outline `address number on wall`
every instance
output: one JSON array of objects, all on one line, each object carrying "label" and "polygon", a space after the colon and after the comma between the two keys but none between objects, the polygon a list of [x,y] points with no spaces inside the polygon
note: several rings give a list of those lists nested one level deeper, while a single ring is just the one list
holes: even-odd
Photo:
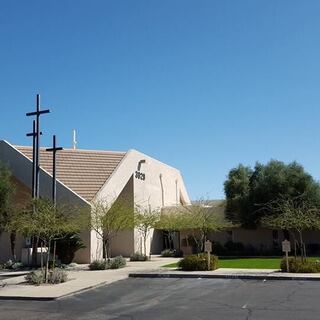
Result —
[{"label": "address number on wall", "polygon": [[145,174],[138,171],[135,171],[135,178],[139,179],[143,181],[145,180]]}]

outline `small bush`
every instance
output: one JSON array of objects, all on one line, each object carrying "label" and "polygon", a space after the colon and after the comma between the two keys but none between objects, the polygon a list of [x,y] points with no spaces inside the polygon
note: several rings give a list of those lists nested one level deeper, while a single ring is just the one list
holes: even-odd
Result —
[{"label": "small bush", "polygon": [[54,268],[56,269],[52,269],[49,273],[48,280],[49,283],[53,284],[57,284],[66,282],[68,277],[67,274],[68,273],[64,270],[59,268]]},{"label": "small bush", "polygon": [[92,270],[106,270],[108,267],[108,262],[104,260],[94,260],[93,262],[89,264],[89,269]]},{"label": "small bush", "polygon": [[213,250],[212,250],[214,254],[218,256],[222,256],[225,255],[227,250],[226,249],[220,242],[213,242]]},{"label": "small bush", "polygon": [[138,252],[134,253],[134,254],[130,256],[130,261],[148,261],[149,259],[147,255],[142,254]]},{"label": "small bush", "polygon": [[109,268],[112,269],[117,269],[122,268],[126,266],[126,259],[121,256],[118,256],[114,258],[109,262]]},{"label": "small bush", "polygon": [[161,254],[162,257],[183,257],[183,251],[179,249],[166,249],[162,251]]},{"label": "small bush", "polygon": [[3,264],[3,268],[5,269],[16,270],[22,269],[24,266],[21,262],[15,262],[11,260],[9,260]]},{"label": "small bush", "polygon": [[[80,249],[84,249],[86,247],[85,246],[82,239],[79,234],[75,233],[67,233],[63,238],[56,241],[56,254],[61,261],[62,264],[70,264],[73,260],[76,252]],[[52,252],[53,254],[53,250],[52,248]]]},{"label": "small bush", "polygon": [[320,244],[316,243],[311,243],[307,244],[307,249],[306,247],[308,254],[313,255],[318,254],[320,251]]},{"label": "small bush", "polygon": [[238,254],[242,253],[244,250],[244,245],[240,242],[227,241],[225,244],[225,248],[231,253]]},{"label": "small bush", "polygon": [[[296,273],[316,273],[320,272],[320,263],[306,260],[308,261],[303,261],[299,258],[290,257],[288,260],[289,264],[289,272]],[[281,259],[280,267],[281,271],[286,272],[287,272],[286,258]]]},{"label": "small bush", "polygon": [[13,263],[11,267],[13,271],[14,270],[19,270],[23,268],[24,266],[22,262],[16,262],[14,263]]},{"label": "small bush", "polygon": [[[53,284],[57,284],[62,283],[67,281],[67,272],[64,270],[59,268],[55,268],[55,269],[50,270],[48,276],[48,283]],[[44,283],[45,283],[45,274],[44,270],[36,270],[38,271],[33,271],[28,274],[25,276],[25,280],[30,284],[36,285],[38,286]]]},{"label": "small bush", "polygon": [[[198,254],[190,255],[186,257],[179,261],[178,266],[180,268],[185,271],[204,271],[208,270],[207,254],[205,253],[200,253],[202,254]],[[209,270],[214,270],[218,268],[218,257],[211,254],[210,259],[210,263]]]},{"label": "small bush", "polygon": [[33,271],[29,273],[25,276],[25,280],[30,284],[36,285],[38,286],[45,282],[45,276],[44,271],[40,270],[36,270],[38,271]]}]

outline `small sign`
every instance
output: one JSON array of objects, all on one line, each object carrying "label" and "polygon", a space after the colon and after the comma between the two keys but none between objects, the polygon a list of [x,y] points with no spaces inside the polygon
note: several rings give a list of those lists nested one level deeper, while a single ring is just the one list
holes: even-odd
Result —
[{"label": "small sign", "polygon": [[209,254],[212,250],[212,245],[211,241],[207,240],[205,243],[205,252],[209,252]]},{"label": "small sign", "polygon": [[26,237],[25,240],[25,244],[27,247],[31,246],[32,242],[31,241],[31,237]]},{"label": "small sign", "polygon": [[285,239],[282,243],[282,251],[285,252],[290,252],[291,250],[291,246],[290,241],[286,240]]}]

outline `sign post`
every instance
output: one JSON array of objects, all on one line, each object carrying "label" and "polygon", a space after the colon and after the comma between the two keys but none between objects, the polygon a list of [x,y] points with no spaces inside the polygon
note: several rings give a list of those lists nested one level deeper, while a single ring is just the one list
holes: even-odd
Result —
[{"label": "sign post", "polygon": [[289,272],[289,265],[288,254],[291,250],[291,246],[290,241],[286,240],[285,239],[282,243],[282,251],[285,252],[286,256],[286,260],[287,272]]},{"label": "sign post", "polygon": [[210,256],[212,249],[212,245],[211,241],[207,240],[206,239],[205,246],[205,253],[206,251],[208,256],[207,258],[208,268],[208,272],[210,269]]}]

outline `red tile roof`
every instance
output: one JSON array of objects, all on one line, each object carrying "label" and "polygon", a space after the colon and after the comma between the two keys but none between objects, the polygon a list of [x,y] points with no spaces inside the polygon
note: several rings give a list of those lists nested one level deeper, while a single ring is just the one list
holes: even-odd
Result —
[{"label": "red tile roof", "polygon": [[[91,201],[107,180],[115,170],[126,153],[122,152],[105,151],[72,149],[66,149],[57,152],[57,179],[88,201]],[[40,148],[40,166],[52,175],[52,152],[46,152],[44,148]],[[15,146],[19,151],[32,160],[32,148],[24,146]]]}]

